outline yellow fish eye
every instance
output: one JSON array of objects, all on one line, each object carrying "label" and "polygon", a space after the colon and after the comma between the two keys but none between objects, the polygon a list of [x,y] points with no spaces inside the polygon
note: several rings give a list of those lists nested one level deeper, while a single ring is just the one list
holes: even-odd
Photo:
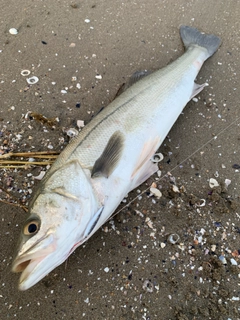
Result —
[{"label": "yellow fish eye", "polygon": [[25,226],[23,231],[25,235],[33,235],[37,233],[39,231],[40,227],[40,222],[37,220],[30,220],[32,221],[28,221]]}]

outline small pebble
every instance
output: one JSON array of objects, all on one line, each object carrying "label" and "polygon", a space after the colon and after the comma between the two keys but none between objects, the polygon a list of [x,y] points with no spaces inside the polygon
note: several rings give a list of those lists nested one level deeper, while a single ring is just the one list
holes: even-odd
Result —
[{"label": "small pebble", "polygon": [[104,270],[107,274],[108,273],[110,269],[107,267],[105,267]]},{"label": "small pebble", "polygon": [[240,165],[236,164],[235,164],[231,167],[235,169],[240,169]]}]

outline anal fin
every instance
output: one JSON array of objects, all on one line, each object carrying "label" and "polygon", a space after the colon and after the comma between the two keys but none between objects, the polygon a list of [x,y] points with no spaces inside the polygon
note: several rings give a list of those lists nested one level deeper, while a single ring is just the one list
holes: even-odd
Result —
[{"label": "anal fin", "polygon": [[133,182],[133,186],[132,189],[134,189],[135,188],[146,180],[154,173],[158,170],[158,165],[150,160],[158,148],[161,140],[159,136],[158,136],[154,138],[156,139],[152,139],[148,141],[144,144],[143,148],[137,163],[131,177]]},{"label": "anal fin", "polygon": [[194,82],[194,85],[193,90],[191,95],[190,100],[203,90],[206,85],[207,87],[207,84],[205,83],[200,85]]},{"label": "anal fin", "polygon": [[154,163],[150,160],[148,160],[141,168],[136,175],[133,180],[132,190],[139,186],[140,185],[145,181],[152,175],[159,170],[157,163]]}]

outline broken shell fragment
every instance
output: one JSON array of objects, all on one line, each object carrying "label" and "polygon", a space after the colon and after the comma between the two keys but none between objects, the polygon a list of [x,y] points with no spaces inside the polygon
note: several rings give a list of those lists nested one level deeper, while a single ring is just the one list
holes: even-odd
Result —
[{"label": "broken shell fragment", "polygon": [[220,257],[219,255],[219,259],[225,266],[227,263],[227,262],[226,258],[222,255]]},{"label": "broken shell fragment", "polygon": [[83,120],[77,120],[77,125],[79,128],[83,128],[85,125]]},{"label": "broken shell fragment", "polygon": [[218,187],[219,185],[219,184],[216,179],[212,178],[210,178],[209,183],[210,188]]},{"label": "broken shell fragment", "polygon": [[200,199],[200,203],[195,205],[198,207],[202,207],[206,205],[206,200],[204,199]]},{"label": "broken shell fragment", "polygon": [[31,77],[26,79],[29,85],[30,84],[35,84],[39,81],[38,77],[34,76]]},{"label": "broken shell fragment", "polygon": [[231,183],[231,180],[229,179],[225,179],[225,184],[227,188]]},{"label": "broken shell fragment", "polygon": [[36,176],[32,177],[36,180],[42,180],[42,179],[44,176],[46,172],[45,171],[41,171],[38,176]]},{"label": "broken shell fragment", "polygon": [[22,76],[29,76],[30,74],[30,70],[24,69],[26,70],[22,70],[21,73]]},{"label": "broken shell fragment", "polygon": [[179,188],[175,185],[174,186],[173,184],[172,189],[175,193],[180,193]]},{"label": "broken shell fragment", "polygon": [[151,193],[158,198],[162,197],[162,194],[160,190],[156,188],[152,187],[151,186],[150,191]]},{"label": "broken shell fragment", "polygon": [[176,244],[180,239],[179,235],[177,234],[170,234],[168,238],[168,242],[172,244]]},{"label": "broken shell fragment", "polygon": [[163,160],[163,158],[164,158],[162,153],[156,153],[156,155],[155,153],[151,159],[152,162],[157,163]]},{"label": "broken shell fragment", "polygon": [[143,290],[145,290],[147,292],[152,293],[154,289],[154,287],[153,282],[152,284],[149,280],[145,280],[143,284],[143,288],[142,286]]}]

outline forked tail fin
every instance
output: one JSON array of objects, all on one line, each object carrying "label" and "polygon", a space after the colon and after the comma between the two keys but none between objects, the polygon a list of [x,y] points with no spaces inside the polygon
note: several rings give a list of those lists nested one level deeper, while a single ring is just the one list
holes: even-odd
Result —
[{"label": "forked tail fin", "polygon": [[208,52],[208,58],[214,54],[217,50],[219,47],[221,43],[221,39],[218,37],[212,34],[205,34],[201,33],[198,29],[191,27],[183,25],[180,28],[180,34],[183,42],[186,49],[192,46],[193,45],[195,45],[206,48]]}]

